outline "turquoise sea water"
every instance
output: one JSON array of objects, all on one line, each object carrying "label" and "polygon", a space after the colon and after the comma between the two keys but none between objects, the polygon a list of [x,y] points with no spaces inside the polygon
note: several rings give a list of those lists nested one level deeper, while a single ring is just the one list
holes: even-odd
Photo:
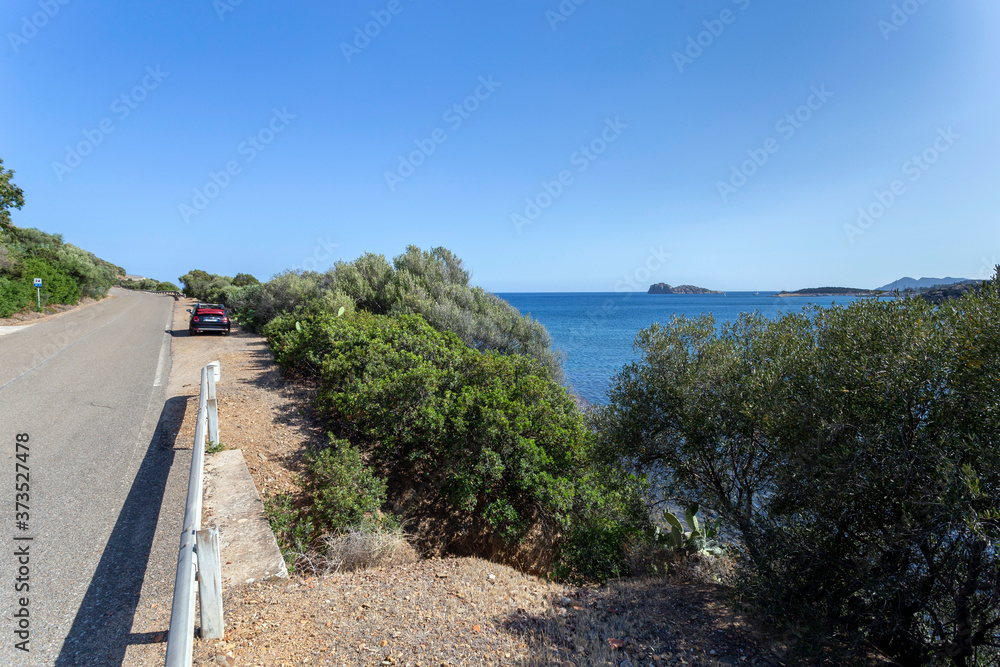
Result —
[{"label": "turquoise sea water", "polygon": [[851,297],[826,297],[818,298],[796,297],[773,297],[774,292],[730,292],[725,295],[656,295],[618,292],[614,293],[509,293],[497,294],[524,314],[529,314],[547,327],[552,337],[554,346],[567,354],[564,365],[568,386],[589,403],[606,403],[606,392],[613,375],[625,364],[638,359],[632,344],[638,331],[655,322],[666,322],[674,312],[692,317],[707,313],[713,314],[717,322],[735,319],[742,312],[758,311],[768,317],[777,317],[786,312],[799,310],[807,304],[830,305],[846,305],[856,299]]}]

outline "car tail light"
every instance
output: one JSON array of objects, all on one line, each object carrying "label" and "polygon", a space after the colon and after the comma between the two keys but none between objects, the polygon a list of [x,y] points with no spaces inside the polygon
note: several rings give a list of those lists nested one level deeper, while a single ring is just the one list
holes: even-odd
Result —
[{"label": "car tail light", "polygon": [[198,322],[199,320],[200,319],[196,316],[195,316],[192,318],[194,322]]},{"label": "car tail light", "polygon": [[229,322],[229,318],[227,317],[223,317],[223,323],[227,323]]}]

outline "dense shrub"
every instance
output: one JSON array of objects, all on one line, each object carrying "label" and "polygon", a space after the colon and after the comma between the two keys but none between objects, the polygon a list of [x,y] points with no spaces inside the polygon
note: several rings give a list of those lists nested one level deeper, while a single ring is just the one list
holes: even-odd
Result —
[{"label": "dense shrub", "polygon": [[527,356],[474,351],[452,333],[436,331],[417,315],[386,316],[358,313],[352,316],[312,315],[279,317],[265,328],[278,362],[286,368],[312,372],[321,383],[316,405],[340,438],[347,438],[372,455],[372,464],[400,484],[394,491],[423,487],[425,495],[445,502],[449,512],[468,518],[471,533],[489,534],[514,547],[533,527],[543,525],[564,536],[558,544],[576,544],[603,535],[607,559],[596,570],[575,551],[567,551],[566,568],[583,576],[602,577],[624,570],[626,542],[644,530],[644,510],[634,478],[602,474],[592,455],[593,440],[569,396],[537,361]]},{"label": "dense shrub", "polygon": [[285,271],[264,284],[250,284],[241,288],[233,287],[225,292],[224,301],[233,311],[241,323],[254,330],[261,330],[264,325],[280,315],[288,313],[312,314],[335,313],[343,306],[347,312],[353,312],[355,308],[354,300],[341,292],[324,285],[320,274]]},{"label": "dense shrub", "polygon": [[102,298],[123,269],[98,258],[92,254],[64,241],[60,235],[48,234],[39,230],[11,227],[8,233],[0,234],[0,277],[9,282],[17,282],[30,291],[30,304],[23,298],[24,290],[7,285],[0,294],[0,312],[14,313],[35,303],[36,292],[32,286],[34,277],[43,278],[42,304],[75,304],[81,296]]},{"label": "dense shrub", "polygon": [[[405,253],[395,258],[391,264],[381,255],[368,253],[352,262],[338,262],[328,273],[304,272],[287,272],[258,287],[253,286],[225,294],[240,320],[251,328],[258,330],[281,314],[335,312],[343,305],[349,311],[356,309],[376,314],[419,314],[436,330],[453,332],[469,346],[479,350],[492,350],[507,354],[526,354],[538,360],[556,381],[562,378],[561,359],[551,348],[551,340],[544,326],[529,317],[525,317],[502,299],[470,284],[470,276],[460,260],[444,247],[425,252],[411,245]],[[205,283],[208,274],[196,278]]]},{"label": "dense shrub", "polygon": [[33,300],[36,295],[23,282],[10,280],[4,277],[0,276],[0,318],[5,318],[34,304]]},{"label": "dense shrub", "polygon": [[229,277],[215,274],[210,274],[202,270],[192,270],[178,278],[183,285],[183,295],[196,299],[201,302],[214,303],[226,303],[226,292],[234,288],[233,279]]},{"label": "dense shrub", "polygon": [[80,289],[76,282],[70,277],[44,260],[33,258],[23,260],[20,264],[21,282],[28,288],[34,291],[33,284],[33,278],[41,278],[43,282],[41,290],[42,302],[52,304],[76,304],[80,297]]},{"label": "dense shrub", "polygon": [[341,534],[353,529],[374,530],[393,527],[395,523],[393,518],[380,512],[386,498],[386,481],[376,476],[365,464],[357,448],[347,441],[331,438],[329,446],[312,455],[308,462],[309,473],[306,487],[311,499],[309,513],[318,531],[324,534]]},{"label": "dense shrub", "polygon": [[144,278],[140,280],[123,280],[119,282],[119,286],[126,289],[156,291],[181,291],[175,284],[169,282],[161,281],[151,278]]},{"label": "dense shrub", "polygon": [[745,550],[740,590],[743,599],[782,621],[821,629],[875,645],[908,665],[948,659],[957,664],[995,664],[1000,658],[1000,332],[1000,295],[994,285],[936,308],[919,299],[862,302],[769,322],[750,315],[716,333],[710,321],[677,320],[641,333],[636,343],[645,356],[616,376],[609,405],[596,418],[605,448],[657,477],[669,492],[699,500],[730,521],[742,536]]}]

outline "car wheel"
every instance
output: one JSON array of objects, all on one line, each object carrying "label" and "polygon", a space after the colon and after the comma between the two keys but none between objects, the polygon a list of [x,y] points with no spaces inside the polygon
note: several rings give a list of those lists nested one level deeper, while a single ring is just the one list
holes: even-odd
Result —
[{"label": "car wheel", "polygon": [[195,336],[197,332],[193,329],[189,329],[189,336]]}]

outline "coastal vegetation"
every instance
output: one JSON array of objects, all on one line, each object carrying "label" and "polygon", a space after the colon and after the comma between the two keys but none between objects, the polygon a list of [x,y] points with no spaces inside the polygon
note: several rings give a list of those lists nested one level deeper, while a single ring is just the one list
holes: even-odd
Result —
[{"label": "coastal vegetation", "polygon": [[[751,312],[718,327],[711,317],[673,319],[641,331],[635,340],[642,359],[617,373],[606,405],[581,412],[566,391],[544,328],[470,283],[461,261],[442,248],[426,251],[411,247],[391,263],[377,254],[338,264],[326,274],[287,272],[269,281],[236,287],[201,271],[181,278],[198,299],[226,301],[244,324],[264,333],[286,374],[315,388],[315,408],[330,434],[327,445],[309,454],[309,480],[301,497],[270,499],[271,516],[288,555],[314,558],[340,537],[406,531],[423,554],[476,555],[568,581],[598,581],[635,574],[662,573],[689,559],[724,559],[734,602],[804,638],[799,647],[834,646],[842,662],[861,662],[874,651],[906,664],[988,665],[1000,659],[1000,331],[1000,297],[995,280],[937,305],[922,299],[861,300],[846,307],[813,308],[772,320]],[[689,508],[685,523],[665,508]]]},{"label": "coastal vegetation", "polygon": [[116,286],[126,289],[148,291],[161,291],[165,292],[176,291],[180,291],[179,287],[173,283],[150,278],[132,279],[134,278],[120,278]]},{"label": "coastal vegetation", "polygon": [[1000,296],[996,279],[979,290],[934,306],[923,299],[863,300],[844,308],[819,308],[770,321],[751,313],[716,330],[711,318],[677,319],[642,331],[636,340],[643,359],[624,368],[614,380],[609,404],[597,411],[593,422],[604,447],[632,469],[659,479],[668,492],[707,507],[737,534],[739,557],[734,593],[742,604],[813,638],[839,637],[853,647],[873,646],[904,664],[993,665],[1000,661],[1000,335]]},{"label": "coastal vegetation", "polygon": [[23,191],[12,182],[13,171],[5,169],[0,159],[0,317],[8,317],[23,310],[38,309],[39,293],[34,286],[34,278],[42,278],[40,294],[42,306],[59,304],[74,305],[83,297],[98,299],[104,296],[124,269],[98,258],[93,254],[63,240],[61,235],[17,227],[11,222],[10,209],[20,209],[24,204]]},{"label": "coastal vegetation", "polygon": [[[325,451],[356,451],[375,480],[385,480],[382,502],[379,514],[367,512],[365,521],[388,517],[415,527],[413,539],[425,553],[479,554],[538,573],[556,573],[568,579],[601,580],[628,572],[627,544],[641,538],[651,527],[643,500],[643,481],[599,457],[594,436],[561,381],[561,363],[544,328],[497,297],[471,284],[461,261],[445,248],[423,251],[412,246],[391,262],[369,253],[352,262],[339,262],[326,274],[286,272],[267,282],[235,287],[228,278],[197,270],[181,276],[187,295],[227,303],[241,323],[266,335],[278,362],[292,376],[318,387],[315,407],[332,435]],[[330,520],[318,484],[309,483],[307,496],[293,505],[281,498],[270,503],[287,547],[302,553],[323,549],[331,536],[360,527]]]}]

